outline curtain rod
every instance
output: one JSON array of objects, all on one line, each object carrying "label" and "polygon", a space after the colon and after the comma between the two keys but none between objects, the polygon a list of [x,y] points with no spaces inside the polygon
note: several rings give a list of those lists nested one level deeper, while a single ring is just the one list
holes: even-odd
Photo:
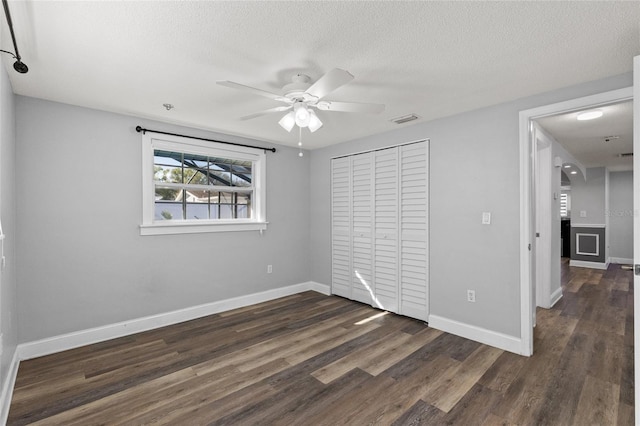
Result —
[{"label": "curtain rod", "polygon": [[160,131],[157,130],[147,129],[140,126],[135,127],[136,132],[145,134],[147,132],[181,137],[212,142],[231,145],[249,148],[267,151],[276,152],[276,148],[267,148],[256,146],[237,143],[222,141],[211,139],[186,135]]}]

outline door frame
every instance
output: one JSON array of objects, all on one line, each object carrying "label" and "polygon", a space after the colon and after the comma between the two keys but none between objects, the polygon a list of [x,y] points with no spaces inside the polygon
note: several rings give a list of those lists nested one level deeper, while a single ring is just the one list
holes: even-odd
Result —
[{"label": "door frame", "polygon": [[[640,312],[640,291],[634,291],[634,395],[635,421],[636,425],[640,424]],[[634,266],[640,264],[640,217],[638,213],[640,209],[640,156],[634,155],[633,163],[634,167],[633,182],[634,199],[633,203],[634,207],[634,229],[633,233],[634,259]],[[633,117],[633,152],[640,154],[640,56],[635,56],[633,68],[634,69],[633,90],[634,94]],[[634,287],[638,288],[640,285],[640,276],[636,275],[634,269],[633,273]]]},{"label": "door frame", "polygon": [[533,140],[533,121],[543,117],[592,107],[596,107],[626,101],[633,99],[633,86],[610,91],[521,111],[519,115],[520,182],[520,261],[521,347],[520,351],[521,355],[529,356],[533,355],[533,311],[535,278],[535,225],[534,196],[535,144]]}]

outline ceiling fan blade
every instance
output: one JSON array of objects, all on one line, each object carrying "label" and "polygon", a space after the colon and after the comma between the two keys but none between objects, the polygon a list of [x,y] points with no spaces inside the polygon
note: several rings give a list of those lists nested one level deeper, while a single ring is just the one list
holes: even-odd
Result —
[{"label": "ceiling fan blade", "polygon": [[281,107],[277,107],[261,111],[256,113],[241,117],[240,120],[247,120],[271,113],[278,112],[280,112],[288,110],[292,108],[292,106],[279,106]]},{"label": "ceiling fan blade", "polygon": [[335,68],[324,75],[310,87],[305,92],[320,99],[340,87],[354,79],[354,76],[347,71],[337,68]]},{"label": "ceiling fan blade", "polygon": [[350,112],[377,113],[384,111],[386,105],[380,104],[348,102],[326,101],[321,101],[315,106],[320,110],[327,111]]},{"label": "ceiling fan blade", "polygon": [[223,80],[215,82],[219,85],[235,89],[262,96],[275,100],[280,101],[286,102],[287,98],[277,94],[259,89],[252,87],[229,81]]}]

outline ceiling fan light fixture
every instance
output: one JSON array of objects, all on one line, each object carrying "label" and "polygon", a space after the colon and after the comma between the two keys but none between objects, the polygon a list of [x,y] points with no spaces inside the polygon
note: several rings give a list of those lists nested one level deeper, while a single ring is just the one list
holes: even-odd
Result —
[{"label": "ceiling fan light fixture", "polygon": [[308,127],[310,131],[312,133],[316,131],[322,127],[323,125],[322,121],[318,118],[317,114],[313,110],[309,110],[309,115],[310,115]]},{"label": "ceiling fan light fixture", "polygon": [[288,132],[291,132],[292,129],[296,123],[296,120],[294,111],[291,111],[281,118],[281,119],[278,123],[280,126]]},{"label": "ceiling fan light fixture", "polygon": [[297,102],[294,106],[295,120],[295,124],[301,127],[308,127],[310,120],[310,114],[306,104],[302,102]]},{"label": "ceiling fan light fixture", "polygon": [[[281,94],[275,93],[257,88],[225,80],[215,82],[219,85],[268,98],[276,101],[285,103],[287,105],[271,108],[239,118],[241,120],[248,120],[268,114],[292,110],[278,120],[279,125],[289,133],[297,125],[300,136],[303,127],[308,127],[310,132],[314,132],[323,127],[323,123],[316,114],[316,110],[355,113],[379,113],[383,111],[385,106],[381,104],[377,104],[354,102],[343,102],[323,100],[325,96],[353,80],[354,76],[347,71],[338,68],[334,68],[326,73],[312,84],[310,77],[304,74],[298,74],[292,77],[292,83],[284,86]],[[418,117],[412,114],[413,120]]]}]

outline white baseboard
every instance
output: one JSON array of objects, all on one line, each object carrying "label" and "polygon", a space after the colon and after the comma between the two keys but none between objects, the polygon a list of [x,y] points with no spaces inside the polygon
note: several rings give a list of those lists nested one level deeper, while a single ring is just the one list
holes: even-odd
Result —
[{"label": "white baseboard", "polygon": [[20,361],[17,348],[15,349],[4,383],[2,385],[2,390],[0,396],[0,424],[6,425],[10,408],[11,401]]},{"label": "white baseboard", "polygon": [[317,282],[311,281],[310,280],[307,284],[309,285],[309,290],[315,291],[319,293],[327,295],[331,295],[331,289],[329,285],[323,284]]},{"label": "white baseboard", "polygon": [[562,289],[561,287],[559,288],[551,294],[550,299],[550,307],[552,307],[561,299],[563,295],[562,293]]},{"label": "white baseboard", "polygon": [[517,354],[521,354],[522,343],[520,338],[515,337],[457,321],[445,318],[433,314],[429,316],[428,325],[433,328],[453,334]]},{"label": "white baseboard", "polygon": [[570,260],[570,261],[569,265],[572,266],[588,268],[605,270],[608,268],[609,262],[605,262],[607,263],[576,260]]},{"label": "white baseboard", "polygon": [[310,281],[303,283],[252,294],[209,303],[160,314],[140,318],[108,325],[65,334],[30,342],[20,344],[16,351],[20,360],[30,359],[100,342],[183,322],[226,311],[251,305],[311,290],[324,294],[331,294],[328,286]]},{"label": "white baseboard", "polygon": [[609,263],[620,264],[634,264],[634,260],[629,258],[610,257],[609,259]]}]

